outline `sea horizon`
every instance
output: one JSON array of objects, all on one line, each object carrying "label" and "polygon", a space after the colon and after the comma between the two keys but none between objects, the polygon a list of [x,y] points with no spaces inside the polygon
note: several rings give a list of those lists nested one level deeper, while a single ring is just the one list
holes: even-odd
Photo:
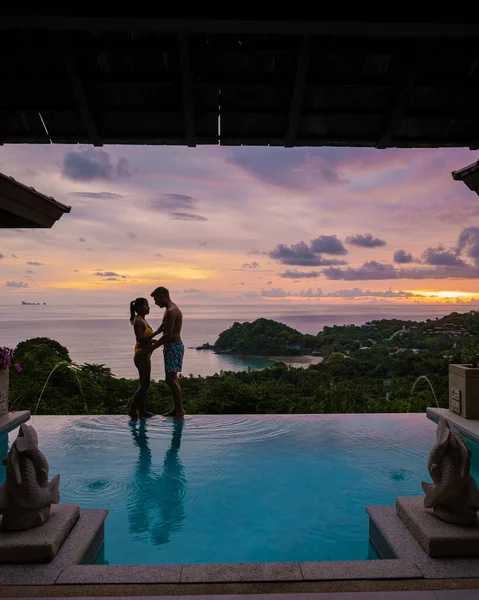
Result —
[{"label": "sea horizon", "polygon": [[[181,307],[184,314],[183,338],[186,350],[183,375],[212,375],[221,371],[234,371],[265,368],[275,362],[268,357],[248,357],[224,355],[196,348],[206,342],[213,344],[221,332],[236,322],[252,321],[261,317],[279,321],[303,333],[316,334],[326,326],[341,325],[361,325],[371,320],[396,319],[421,321],[443,316],[455,311],[468,312],[476,307],[464,303],[459,305],[439,304],[404,305],[378,304],[287,304],[283,303],[233,304],[192,304],[182,303]],[[96,303],[23,305],[11,303],[0,305],[0,346],[15,347],[19,342],[36,337],[49,337],[66,346],[73,361],[79,364],[88,363],[105,364],[116,377],[137,378],[137,372],[132,359],[134,337],[128,317],[128,307],[123,303],[100,304]],[[157,352],[153,357],[153,379],[163,379],[162,353]],[[153,306],[148,319],[154,327],[160,324],[163,311]]]}]

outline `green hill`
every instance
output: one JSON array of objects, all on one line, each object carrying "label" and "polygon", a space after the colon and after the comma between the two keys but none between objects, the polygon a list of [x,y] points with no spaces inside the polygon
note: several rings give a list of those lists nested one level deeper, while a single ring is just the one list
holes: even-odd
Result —
[{"label": "green hill", "polygon": [[261,318],[251,322],[242,323],[236,322],[231,327],[220,334],[213,348],[216,352],[249,355],[274,355],[283,356],[304,354],[306,350],[312,350],[312,342],[316,346],[315,336],[304,335],[298,331],[281,323],[269,319]]}]

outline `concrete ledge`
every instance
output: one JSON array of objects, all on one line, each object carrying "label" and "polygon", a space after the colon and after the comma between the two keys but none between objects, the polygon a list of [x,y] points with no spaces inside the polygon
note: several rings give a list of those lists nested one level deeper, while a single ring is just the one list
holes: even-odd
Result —
[{"label": "concrete ledge", "polygon": [[453,413],[449,409],[428,407],[427,410],[427,417],[434,422],[439,422],[440,418],[444,418],[452,424],[462,434],[475,442],[479,443],[479,420],[466,419]]},{"label": "concrete ledge", "polygon": [[432,511],[424,508],[424,496],[415,496],[413,497],[398,497],[396,503],[396,512],[412,534],[429,556],[436,558],[462,558],[479,557],[479,526],[465,527],[444,522],[435,517]]},{"label": "concrete ledge", "polygon": [[27,422],[30,418],[30,411],[15,411],[7,413],[0,418],[0,434],[8,432],[23,423]]},{"label": "concrete ledge", "polygon": [[299,564],[295,562],[289,563],[248,563],[184,565],[181,574],[181,583],[214,582],[257,581],[297,581],[303,579]]},{"label": "concrete ledge", "polygon": [[378,550],[387,546],[389,553],[404,561],[414,564],[425,579],[451,579],[474,578],[479,577],[479,558],[433,558],[428,556],[397,514],[394,506],[384,506],[382,507],[367,507],[370,520],[370,531],[371,541]]},{"label": "concrete ledge", "polygon": [[78,520],[80,512],[79,506],[71,504],[60,504],[51,506],[50,516],[47,522],[40,526],[24,531],[0,531],[0,564],[14,563],[21,564],[50,562],[57,554],[60,548]]},{"label": "concrete ledge", "polygon": [[173,584],[177,583],[192,584],[216,583],[279,582],[360,580],[380,580],[423,579],[422,573],[411,563],[401,560],[386,560],[382,561],[354,561],[287,563],[204,564],[190,565],[111,565],[71,566],[62,571],[56,582],[59,585],[144,584]]},{"label": "concrete ledge", "polygon": [[393,560],[350,561],[322,562],[304,562],[299,564],[305,580],[339,580],[352,579],[356,580],[367,579],[407,579],[422,578],[420,571],[412,564],[405,561],[391,559]]},{"label": "concrete ledge", "polygon": [[180,583],[181,565],[78,565],[71,566],[63,570],[56,583],[60,585],[64,584],[71,585],[78,584],[82,585],[87,584],[126,584],[126,585],[143,583],[147,584],[166,583]]},{"label": "concrete ledge", "polygon": [[0,565],[0,580],[3,585],[53,585],[63,570],[71,565],[80,564],[84,558],[89,554],[92,546],[98,546],[98,536],[102,535],[104,523],[108,511],[101,509],[81,509],[79,519],[64,542],[55,558],[49,564],[16,564]]}]

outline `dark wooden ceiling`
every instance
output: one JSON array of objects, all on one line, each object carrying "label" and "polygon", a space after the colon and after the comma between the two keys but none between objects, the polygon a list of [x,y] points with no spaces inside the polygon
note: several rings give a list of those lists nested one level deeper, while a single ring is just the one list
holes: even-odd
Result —
[{"label": "dark wooden ceiling", "polygon": [[200,144],[306,146],[433,147],[452,146],[479,148],[479,23],[449,22],[382,23],[377,21],[330,21],[189,19],[159,18],[154,16],[130,17],[118,13],[114,16],[0,15],[0,78],[0,143],[166,144],[195,146]]}]

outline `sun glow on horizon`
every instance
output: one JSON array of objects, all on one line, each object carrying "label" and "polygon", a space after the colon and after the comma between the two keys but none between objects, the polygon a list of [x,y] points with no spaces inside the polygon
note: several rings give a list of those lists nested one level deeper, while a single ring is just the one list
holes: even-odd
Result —
[{"label": "sun glow on horizon", "polygon": [[479,293],[459,291],[445,291],[447,290],[435,291],[411,290],[409,291],[417,296],[421,296],[429,298],[446,299],[469,299],[469,300],[477,298],[479,299]]}]

